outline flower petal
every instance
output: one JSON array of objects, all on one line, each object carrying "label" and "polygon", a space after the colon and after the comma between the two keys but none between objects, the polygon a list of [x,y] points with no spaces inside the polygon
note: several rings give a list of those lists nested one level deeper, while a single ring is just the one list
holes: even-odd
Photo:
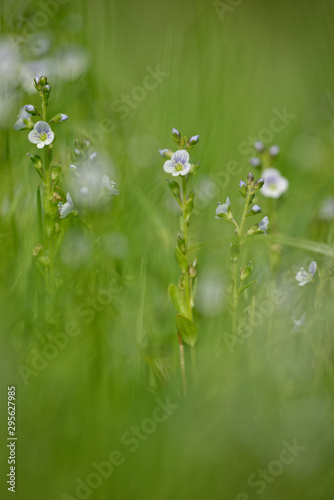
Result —
[{"label": "flower petal", "polygon": [[185,165],[189,162],[189,155],[187,151],[183,150],[178,150],[180,151],[177,151],[173,154],[171,159],[174,163],[178,163],[179,162]]},{"label": "flower petal", "polygon": [[173,173],[175,170],[175,165],[174,161],[170,160],[167,160],[164,164],[163,168],[166,173]]},{"label": "flower petal", "polygon": [[189,172],[191,168],[191,167],[190,163],[187,163],[180,172],[180,175],[183,176],[187,175]]}]

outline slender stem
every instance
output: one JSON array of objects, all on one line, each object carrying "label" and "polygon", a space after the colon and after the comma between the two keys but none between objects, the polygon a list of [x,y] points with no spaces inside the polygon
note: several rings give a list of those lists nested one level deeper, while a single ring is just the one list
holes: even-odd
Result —
[{"label": "slender stem", "polygon": [[[232,257],[232,282],[233,280],[232,291],[231,305],[232,315],[232,330],[234,335],[237,335],[238,323],[237,319],[238,313],[238,300],[239,296],[238,277],[239,253],[238,251],[238,255]],[[252,190],[251,186],[248,186],[247,194],[246,198],[243,212],[239,226],[236,223],[236,240],[233,245],[237,245],[239,252],[241,244],[242,233],[249,209],[250,201],[252,194]]]},{"label": "slender stem", "polygon": [[232,278],[233,282],[232,295],[231,310],[232,308],[232,331],[235,336],[237,333],[237,320],[238,298],[238,282],[237,284],[238,276],[238,260],[234,260],[232,263]]},{"label": "slender stem", "polygon": [[[182,177],[183,197],[183,230],[185,246],[185,255],[187,258],[188,248],[188,223],[186,220],[186,215],[185,211],[187,199],[186,185],[186,181],[185,177]],[[193,317],[192,314],[192,309],[190,291],[189,278],[189,274],[188,269],[184,275],[184,281],[185,297],[189,318],[192,322]]]},{"label": "slender stem", "polygon": [[187,392],[187,385],[185,367],[184,347],[182,341],[180,334],[178,332],[179,347],[180,363],[180,367],[182,382],[183,391],[185,396],[186,396]]}]

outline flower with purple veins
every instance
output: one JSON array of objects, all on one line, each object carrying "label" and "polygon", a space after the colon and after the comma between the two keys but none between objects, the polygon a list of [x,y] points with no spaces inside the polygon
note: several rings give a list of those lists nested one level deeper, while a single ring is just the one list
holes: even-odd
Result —
[{"label": "flower with purple veins", "polygon": [[173,177],[179,175],[184,176],[188,174],[190,170],[191,166],[189,162],[189,155],[187,151],[183,150],[180,150],[175,152],[172,156],[170,160],[167,160],[164,164],[163,168],[166,173],[171,173]]},{"label": "flower with purple veins", "polygon": [[38,149],[42,149],[45,145],[49,145],[53,142],[54,138],[54,134],[50,126],[47,122],[43,121],[38,121],[34,126],[33,130],[28,134],[28,138],[31,143],[36,144]]}]

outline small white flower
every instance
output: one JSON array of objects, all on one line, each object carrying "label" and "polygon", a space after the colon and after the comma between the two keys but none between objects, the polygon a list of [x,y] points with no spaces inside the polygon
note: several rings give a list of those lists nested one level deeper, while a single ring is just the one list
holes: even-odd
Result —
[{"label": "small white flower", "polygon": [[269,224],[269,221],[268,216],[265,216],[260,222],[258,226],[258,230],[264,232],[265,236],[267,233],[268,228]]},{"label": "small white flower", "polygon": [[216,214],[215,218],[220,219],[225,218],[224,216],[228,215],[230,210],[230,206],[231,206],[229,197],[227,197],[226,202],[227,203],[223,204],[218,203],[218,205],[216,209]]},{"label": "small white flower", "polygon": [[190,170],[191,166],[189,162],[189,155],[187,151],[183,150],[179,150],[172,155],[171,159],[165,162],[163,168],[166,173],[171,173],[174,177],[179,175],[184,176],[188,174]]},{"label": "small white flower", "polygon": [[33,130],[28,134],[28,138],[30,142],[37,145],[37,148],[42,149],[46,145],[48,145],[52,143],[54,139],[54,134],[50,126],[47,122],[43,121],[38,121],[35,125]]},{"label": "small white flower", "polygon": [[74,206],[70,193],[67,193],[66,197],[66,201],[67,200],[65,204],[59,203],[58,205],[60,213],[60,218],[64,218],[68,215],[74,211]]},{"label": "small white flower", "polygon": [[313,280],[315,272],[316,272],[317,264],[315,261],[312,261],[309,266],[309,268],[308,272],[303,268],[299,269],[301,270],[296,273],[295,279],[299,282],[298,284],[299,286],[303,286]]},{"label": "small white flower", "polygon": [[30,122],[31,122],[31,115],[26,111],[25,106],[24,106],[20,108],[18,116],[17,115],[17,120],[14,125],[14,130],[18,131],[29,128],[32,128],[32,122],[30,127],[23,121],[26,120]]},{"label": "small white flower", "polygon": [[119,193],[119,191],[115,188],[116,184],[115,182],[111,181],[109,177],[107,175],[103,175],[101,183],[102,189],[106,189],[107,190],[109,194],[116,195],[120,194]]},{"label": "small white flower", "polygon": [[261,189],[261,193],[266,197],[268,197],[276,199],[280,197],[284,193],[287,191],[289,184],[288,180],[282,176],[278,170],[274,168],[268,168],[263,171],[262,176],[264,180],[264,185]]}]

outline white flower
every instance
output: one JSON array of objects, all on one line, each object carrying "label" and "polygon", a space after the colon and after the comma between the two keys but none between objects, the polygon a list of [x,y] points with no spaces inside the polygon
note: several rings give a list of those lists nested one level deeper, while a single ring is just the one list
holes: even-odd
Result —
[{"label": "white flower", "polygon": [[64,218],[68,215],[73,212],[74,208],[74,206],[70,193],[67,193],[66,197],[66,201],[67,200],[65,204],[59,203],[58,205],[60,212],[60,218]]},{"label": "white flower", "polygon": [[106,175],[103,175],[101,183],[102,189],[106,189],[107,190],[109,194],[116,195],[120,194],[119,193],[119,191],[115,188],[116,184],[115,182],[109,180],[111,179]]},{"label": "white flower", "polygon": [[299,282],[298,284],[299,286],[303,286],[313,280],[314,275],[316,271],[317,265],[316,261],[312,261],[309,266],[309,268],[308,272],[303,268],[301,268],[299,272],[296,274],[295,279]]},{"label": "white flower", "polygon": [[288,180],[282,176],[278,170],[274,168],[268,168],[263,171],[262,176],[264,180],[264,185],[261,189],[261,192],[264,196],[276,199],[280,197],[283,193],[287,191],[289,184]]},{"label": "white flower", "polygon": [[322,202],[319,213],[319,218],[322,220],[330,221],[330,220],[334,219],[334,197],[326,197]]},{"label": "white flower", "polygon": [[165,162],[163,168],[165,172],[170,173],[174,176],[179,176],[177,175],[186,176],[189,172],[191,167],[189,161],[189,155],[187,151],[183,150],[179,150],[172,155],[171,159]]},{"label": "white flower", "polygon": [[264,232],[265,236],[267,233],[269,222],[268,216],[265,216],[260,222],[258,225],[258,230]]},{"label": "white flower", "polygon": [[47,122],[43,121],[38,121],[35,125],[33,130],[28,134],[28,138],[30,142],[37,145],[37,148],[42,149],[46,145],[48,145],[52,143],[54,139],[54,134],[50,126]]},{"label": "white flower", "polygon": [[227,218],[223,216],[228,216],[230,211],[230,200],[228,196],[225,204],[222,204],[218,203],[218,205],[216,209],[216,214],[215,218],[219,219],[223,219]]},{"label": "white flower", "polygon": [[19,111],[19,115],[17,116],[17,120],[14,125],[14,130],[19,131],[24,129],[31,128],[32,126],[30,127],[23,121],[26,120],[29,122],[31,122],[31,115],[25,110],[25,106],[23,106]]}]

